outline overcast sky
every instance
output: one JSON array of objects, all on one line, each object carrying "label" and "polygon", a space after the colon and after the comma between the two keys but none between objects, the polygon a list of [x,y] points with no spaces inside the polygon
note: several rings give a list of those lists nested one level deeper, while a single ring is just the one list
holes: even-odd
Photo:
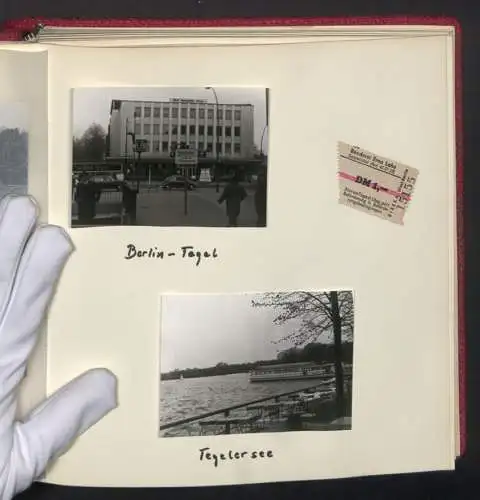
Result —
[{"label": "overcast sky", "polygon": [[22,129],[27,130],[28,126],[28,118],[27,107],[24,103],[16,102],[2,102],[0,99],[0,128],[18,128]]},{"label": "overcast sky", "polygon": [[293,330],[299,324],[293,321],[281,326],[272,325],[276,313],[270,308],[252,308],[251,300],[260,296],[252,294],[228,294],[226,295],[169,295],[164,297],[162,303],[161,372],[165,373],[175,369],[198,368],[213,366],[220,362],[231,363],[251,362],[276,358],[278,352],[293,346],[290,342],[272,343],[280,339]]},{"label": "overcast sky", "polygon": [[[168,87],[146,88],[137,87],[135,88],[83,88],[74,90],[74,104],[73,135],[80,136],[94,122],[100,124],[107,130],[110,111],[110,106],[112,99],[156,101],[168,100],[172,98],[205,99],[212,103],[216,103],[212,90],[196,87]],[[266,123],[266,101],[264,88],[241,88],[215,87],[219,104],[254,104],[255,140],[256,145],[260,148],[261,136]],[[264,137],[264,151],[267,150],[268,135],[266,130]]]}]

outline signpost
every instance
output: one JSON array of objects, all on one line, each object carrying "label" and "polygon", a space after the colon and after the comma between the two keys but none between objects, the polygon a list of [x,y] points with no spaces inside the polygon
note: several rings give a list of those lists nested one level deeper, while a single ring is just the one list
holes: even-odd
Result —
[{"label": "signpost", "polygon": [[198,162],[198,154],[196,150],[192,149],[180,148],[175,151],[175,161],[176,165],[183,166],[196,166]]},{"label": "signpost", "polygon": [[200,176],[199,180],[201,181],[199,182],[208,182],[208,183],[212,182],[212,180],[210,170],[209,168],[203,168],[205,169],[201,169]]},{"label": "signpost", "polygon": [[175,151],[175,165],[182,168],[184,177],[184,214],[187,215],[188,213],[188,189],[189,175],[188,177],[189,168],[197,166],[198,162],[198,152],[194,149],[184,148],[180,148]]},{"label": "signpost", "polygon": [[147,140],[145,139],[136,139],[135,142],[135,149],[138,154],[139,154],[139,159],[141,153],[146,151],[147,149]]}]

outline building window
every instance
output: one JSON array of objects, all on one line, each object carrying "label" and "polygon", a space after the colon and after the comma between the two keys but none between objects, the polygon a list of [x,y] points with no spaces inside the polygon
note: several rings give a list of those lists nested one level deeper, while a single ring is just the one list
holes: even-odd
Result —
[{"label": "building window", "polygon": [[165,127],[163,130],[163,134],[164,136],[168,136],[168,132],[169,134],[168,128]]},{"label": "building window", "polygon": [[150,135],[151,133],[151,128],[150,124],[144,124],[144,135]]},{"label": "building window", "polygon": [[217,117],[220,121],[221,120],[223,119],[223,110],[220,110],[220,108],[217,112]]},{"label": "building window", "polygon": [[174,152],[177,148],[177,141],[172,141],[171,144],[171,148]]},{"label": "building window", "polygon": [[196,117],[196,109],[192,108],[190,110],[190,118],[191,118],[195,119]]},{"label": "building window", "polygon": [[221,137],[222,135],[222,128],[221,126],[217,126],[216,129],[216,133],[218,137]]},{"label": "building window", "polygon": [[154,124],[153,127],[153,135],[160,135],[160,124]]},{"label": "building window", "polygon": [[235,110],[234,115],[234,119],[238,121],[241,119],[241,111],[239,110]]},{"label": "building window", "polygon": [[195,142],[193,141],[192,140],[189,144],[189,149],[195,149]]},{"label": "building window", "polygon": [[207,134],[208,136],[212,136],[213,134],[213,126],[208,126],[207,129]]},{"label": "building window", "polygon": [[200,125],[199,128],[199,135],[202,136],[204,135],[205,131],[205,127],[202,125]]},{"label": "building window", "polygon": [[239,126],[235,126],[234,129],[234,133],[235,137],[240,137],[240,128]]},{"label": "building window", "polygon": [[160,116],[160,108],[158,107],[154,107],[154,118],[159,118]]},{"label": "building window", "polygon": [[163,143],[162,141],[162,152],[167,152],[168,150],[168,141],[164,141]]},{"label": "building window", "polygon": [[145,107],[144,110],[144,117],[146,118],[150,118],[151,116],[151,107]]},{"label": "building window", "polygon": [[226,127],[225,128],[225,133],[226,137],[231,137],[231,128],[232,127],[228,126]]},{"label": "building window", "polygon": [[217,143],[216,146],[216,150],[219,155],[222,151],[222,145],[219,143]]},{"label": "building window", "polygon": [[163,117],[165,118],[169,118],[169,108],[164,108],[163,111]]},{"label": "building window", "polygon": [[178,108],[172,108],[172,118],[178,118]]},{"label": "building window", "polygon": [[212,152],[213,148],[213,147],[212,143],[208,143],[206,148],[207,152]]},{"label": "building window", "polygon": [[156,140],[154,140],[153,143],[153,152],[159,152],[160,148],[160,141]]},{"label": "building window", "polygon": [[195,125],[190,125],[189,128],[189,133],[192,135],[196,134],[195,133]]},{"label": "building window", "polygon": [[235,143],[234,146],[234,152],[235,154],[239,154],[240,152],[240,145],[239,143]]},{"label": "building window", "polygon": [[186,108],[182,108],[181,111],[181,117],[183,118],[187,118],[187,110]]},{"label": "building window", "polygon": [[150,152],[150,141],[146,140],[145,143],[145,148],[143,152]]},{"label": "building window", "polygon": [[134,112],[134,117],[141,117],[141,108],[140,106],[136,106]]},{"label": "building window", "polygon": [[226,120],[231,120],[232,118],[232,112],[231,110],[227,110],[226,113]]},{"label": "building window", "polygon": [[208,109],[208,119],[213,119],[214,113],[213,114],[213,109]]},{"label": "building window", "polygon": [[173,126],[172,129],[172,135],[177,135],[178,133],[178,128],[177,126]]},{"label": "building window", "polygon": [[141,133],[141,127],[140,123],[135,123],[134,128],[134,134],[136,135],[140,135]]},{"label": "building window", "polygon": [[225,153],[227,154],[231,154],[231,145],[230,143],[226,143],[225,146]]},{"label": "building window", "polygon": [[181,135],[185,135],[186,133],[186,125],[181,125],[180,130],[181,130],[180,134],[181,132]]},{"label": "building window", "polygon": [[200,119],[204,119],[205,117],[205,110],[203,109],[199,109],[199,117]]}]

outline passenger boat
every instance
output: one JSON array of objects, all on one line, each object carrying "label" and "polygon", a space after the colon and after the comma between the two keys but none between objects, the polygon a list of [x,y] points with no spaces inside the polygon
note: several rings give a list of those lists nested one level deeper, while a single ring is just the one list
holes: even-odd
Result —
[{"label": "passenger boat", "polygon": [[260,382],[273,381],[294,380],[323,379],[331,378],[334,374],[334,369],[333,364],[319,364],[311,362],[299,362],[297,363],[286,363],[271,365],[260,365],[254,368],[250,373],[250,382]]}]

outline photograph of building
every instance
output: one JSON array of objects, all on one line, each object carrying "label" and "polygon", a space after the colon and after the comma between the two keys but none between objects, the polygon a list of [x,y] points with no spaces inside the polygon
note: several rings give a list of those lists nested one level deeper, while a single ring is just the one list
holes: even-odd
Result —
[{"label": "photograph of building", "polygon": [[341,290],[324,292],[297,291],[248,294],[231,294],[167,295],[162,298],[160,383],[160,408],[159,437],[175,437],[266,432],[350,430],[351,424],[354,305],[352,292]]},{"label": "photograph of building", "polygon": [[[189,149],[197,151],[201,158],[226,160],[249,161],[253,160],[256,153],[254,138],[254,110],[252,104],[222,104],[210,103],[206,100],[172,98],[168,101],[150,102],[114,100],[112,104],[109,126],[109,139],[107,158],[118,159],[135,156],[135,140],[144,141],[141,156],[153,168],[164,167],[170,163],[171,154],[182,144],[188,145]],[[195,166],[182,167],[182,174],[194,178],[197,174]],[[161,161],[167,159],[167,164]]]},{"label": "photograph of building", "polygon": [[27,108],[23,103],[11,102],[0,102],[0,199],[8,193],[19,194],[26,194],[28,189],[28,131]]},{"label": "photograph of building", "polygon": [[208,86],[201,88],[76,89],[74,95],[74,124],[72,182],[72,225],[80,226],[122,224],[130,225],[235,227],[266,226],[266,206],[268,147],[268,90],[255,88],[216,88]]}]

